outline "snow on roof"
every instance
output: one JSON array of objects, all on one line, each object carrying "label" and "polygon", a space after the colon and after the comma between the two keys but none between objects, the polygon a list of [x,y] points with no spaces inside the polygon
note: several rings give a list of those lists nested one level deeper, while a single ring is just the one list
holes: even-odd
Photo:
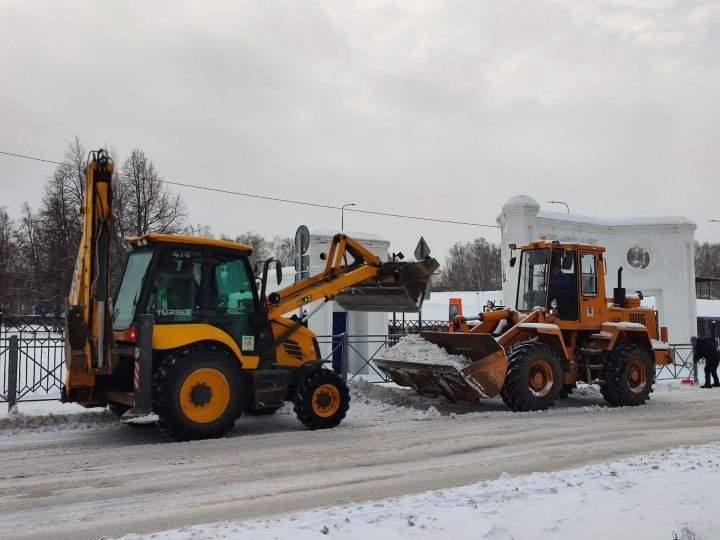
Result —
[{"label": "snow on roof", "polygon": [[547,219],[599,226],[607,227],[624,226],[649,226],[672,225],[682,225],[697,226],[694,222],[687,218],[682,216],[633,217],[623,218],[602,218],[541,210],[537,216],[541,219]]},{"label": "snow on roof", "polygon": [[720,318],[720,300],[700,299],[696,299],[697,311],[697,318]]},{"label": "snow on roof", "polygon": [[510,198],[503,206],[503,208],[508,207],[534,207],[539,209],[540,207],[539,203],[532,197],[528,195],[518,195]]},{"label": "snow on roof", "polygon": [[380,242],[389,244],[391,242],[383,237],[377,234],[359,231],[346,231],[348,230],[341,231],[337,229],[319,228],[311,228],[309,230],[311,238],[313,237],[326,238],[330,238],[339,233],[343,233],[357,241],[365,241]]}]

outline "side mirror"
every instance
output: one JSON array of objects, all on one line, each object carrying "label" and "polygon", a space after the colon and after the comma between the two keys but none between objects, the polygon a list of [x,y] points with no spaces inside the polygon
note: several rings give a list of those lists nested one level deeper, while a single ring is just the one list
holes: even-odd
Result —
[{"label": "side mirror", "polygon": [[322,252],[319,257],[323,261],[327,259],[327,254],[324,252]]},{"label": "side mirror", "polygon": [[517,261],[517,257],[514,256],[510,258],[509,264],[512,269],[515,265]]},{"label": "side mirror", "polygon": [[283,274],[282,268],[282,265],[280,261],[276,261],[276,266],[275,271],[276,269],[276,275],[277,283],[279,286],[282,282]]}]

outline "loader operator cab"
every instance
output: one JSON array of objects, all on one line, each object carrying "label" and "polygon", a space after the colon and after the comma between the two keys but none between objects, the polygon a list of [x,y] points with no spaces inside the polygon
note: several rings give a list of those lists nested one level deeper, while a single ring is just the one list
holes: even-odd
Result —
[{"label": "loader operator cab", "polygon": [[576,252],[572,249],[539,247],[530,249],[524,249],[522,253],[518,283],[517,310],[526,312],[538,307],[543,307],[549,311],[555,311],[559,320],[578,321],[578,298]]},{"label": "loader operator cab", "polygon": [[129,329],[138,314],[145,313],[154,315],[156,325],[208,324],[223,330],[232,337],[242,351],[251,354],[257,350],[256,336],[262,323],[257,317],[263,313],[259,308],[259,299],[252,270],[248,259],[251,247],[217,241],[210,245],[204,238],[202,246],[188,238],[186,243],[168,242],[160,235],[148,235],[150,241],[139,239],[132,243],[115,294],[113,316],[113,330],[120,334]]}]

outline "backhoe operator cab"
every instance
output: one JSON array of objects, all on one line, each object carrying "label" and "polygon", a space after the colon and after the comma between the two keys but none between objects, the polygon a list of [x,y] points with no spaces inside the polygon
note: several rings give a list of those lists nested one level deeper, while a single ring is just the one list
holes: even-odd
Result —
[{"label": "backhoe operator cab", "polygon": [[550,314],[555,316],[562,328],[562,321],[578,321],[591,323],[600,320],[606,307],[604,284],[604,280],[598,280],[598,268],[604,268],[604,260],[602,254],[605,248],[579,244],[564,244],[543,242],[522,250],[519,271],[516,310],[527,313],[538,307],[545,308]]},{"label": "backhoe operator cab", "polygon": [[160,350],[173,347],[174,336],[181,332],[189,337],[194,332],[205,332],[207,325],[221,330],[227,335],[214,337],[218,345],[241,354],[244,362],[258,363],[255,359],[246,358],[257,354],[261,336],[268,330],[267,318],[260,307],[259,294],[248,258],[252,251],[249,246],[229,242],[151,234],[141,239],[128,239],[132,250],[127,257],[114,298],[113,328],[117,342],[130,341],[131,326],[137,312],[154,315],[155,323],[153,345]]}]

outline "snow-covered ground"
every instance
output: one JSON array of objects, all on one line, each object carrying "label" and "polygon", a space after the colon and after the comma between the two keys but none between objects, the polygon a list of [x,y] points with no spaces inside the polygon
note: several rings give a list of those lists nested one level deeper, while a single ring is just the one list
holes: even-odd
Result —
[{"label": "snow-covered ground", "polygon": [[620,460],[554,472],[515,476],[504,473],[497,479],[449,489],[429,491],[415,495],[320,508],[310,511],[265,519],[236,522],[228,521],[180,528],[149,535],[127,535],[122,540],[192,540],[218,538],[265,540],[287,539],[304,540],[328,538],[352,540],[410,538],[426,539],[451,538],[455,540],[494,539],[558,539],[581,538],[588,540],[625,539],[659,539],[708,540],[720,537],[720,515],[717,511],[717,486],[720,481],[720,443],[696,446],[686,446]]},{"label": "snow-covered ground", "polygon": [[[665,448],[713,443],[719,441],[720,391],[705,390],[671,381],[659,383],[647,407],[607,408],[596,387],[583,386],[548,412],[512,413],[497,399],[462,405],[421,397],[406,389],[360,381],[351,385],[352,403],[348,417],[337,429],[311,432],[303,428],[287,406],[271,417],[242,417],[225,439],[170,444],[156,428],[130,429],[101,410],[72,410],[56,403],[20,404],[20,416],[6,417],[0,429],[0,538],[92,538],[149,533],[229,520],[235,523],[172,532],[185,537],[297,538],[334,536],[351,538],[355,535],[389,538],[401,534],[430,538],[459,537],[460,524],[478,537],[490,530],[488,538],[572,538],[585,526],[588,531],[605,530],[609,538],[623,538],[622,525],[635,523],[638,538],[672,538],[673,529],[679,536],[683,520],[704,539],[718,533],[708,505],[717,503],[712,491],[718,480],[714,462],[718,447],[662,452]],[[659,450],[661,456],[609,465],[597,465]],[[542,534],[526,535],[528,522]]]}]

